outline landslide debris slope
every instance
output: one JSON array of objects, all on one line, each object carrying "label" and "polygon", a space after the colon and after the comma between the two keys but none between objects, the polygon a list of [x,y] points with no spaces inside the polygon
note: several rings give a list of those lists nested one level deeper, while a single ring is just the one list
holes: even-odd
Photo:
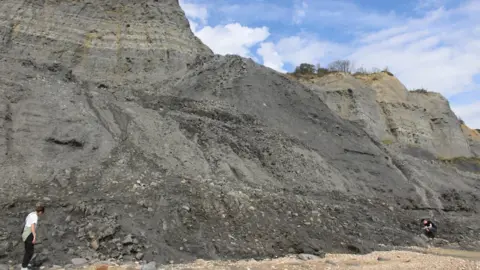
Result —
[{"label": "landslide debris slope", "polygon": [[422,244],[416,236],[420,217],[433,214],[441,226],[442,239],[472,248],[478,239],[478,175],[441,163],[403,155],[388,149],[356,123],[343,119],[331,110],[314,90],[240,56],[217,56],[193,35],[177,0],[108,1],[67,0],[25,1],[3,0],[0,4],[1,61],[0,70],[0,149],[1,175],[0,262],[20,258],[23,251],[18,235],[24,217],[38,201],[46,205],[47,211],[39,226],[38,256],[46,262],[60,264],[77,257],[92,259],[112,258],[183,262],[198,258],[211,259],[260,257],[299,253],[344,252],[362,253],[388,245]]}]

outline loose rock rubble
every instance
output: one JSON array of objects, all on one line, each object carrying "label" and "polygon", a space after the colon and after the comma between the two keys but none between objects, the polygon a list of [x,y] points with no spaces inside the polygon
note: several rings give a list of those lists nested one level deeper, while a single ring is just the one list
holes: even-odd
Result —
[{"label": "loose rock rubble", "polygon": [[[283,269],[285,270],[330,269],[422,269],[426,267],[429,269],[476,269],[480,268],[480,253],[475,253],[451,250],[441,250],[417,249],[417,251],[395,251],[375,252],[364,255],[330,254],[326,254],[323,258],[309,254],[302,254],[298,256],[288,256],[280,258],[264,260],[213,261],[197,260],[188,264],[158,264],[154,261],[150,262],[132,262],[98,261],[92,261],[87,264],[82,260],[81,265],[75,263],[64,266],[41,267],[41,269],[50,270],[78,270],[82,269],[95,270],[174,270],[187,269],[192,270],[196,269],[211,270],[231,270],[235,269],[258,270]],[[3,266],[5,270],[9,269],[8,266]]]}]

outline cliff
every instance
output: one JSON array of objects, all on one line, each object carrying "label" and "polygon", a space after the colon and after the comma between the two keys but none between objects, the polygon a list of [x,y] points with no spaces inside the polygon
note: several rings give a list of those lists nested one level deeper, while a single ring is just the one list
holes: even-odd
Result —
[{"label": "cliff", "polygon": [[480,130],[471,129],[467,126],[465,124],[461,124],[461,127],[465,137],[466,137],[469,144],[471,148],[473,153],[478,157],[480,157]]},{"label": "cliff", "polygon": [[345,119],[359,123],[369,134],[388,145],[417,147],[441,158],[466,157],[478,156],[478,137],[475,132],[462,125],[451,109],[447,100],[438,93],[422,90],[408,91],[402,83],[392,75],[385,72],[380,73],[353,75],[342,73],[332,73],[321,77],[299,78],[300,81],[319,95],[328,107]]},{"label": "cliff", "polygon": [[[478,182],[480,178],[473,161],[440,161],[428,153],[433,152],[446,158],[461,155],[472,156],[471,147],[443,100],[437,95],[396,92],[399,85],[393,78],[382,77],[383,84],[347,77],[343,79],[331,78],[330,88],[323,86],[308,87],[240,56],[216,56],[192,34],[178,2],[173,0],[112,1],[64,0],[34,1],[3,0],[0,4],[1,61],[0,70],[0,172],[2,176],[0,191],[0,262],[21,256],[24,247],[18,242],[19,225],[37,202],[45,204],[47,211],[40,221],[38,255],[58,264],[76,257],[156,260],[160,262],[185,262],[200,258],[206,259],[271,257],[294,253],[348,252],[361,253],[393,246],[426,244],[417,237],[420,217],[431,216],[439,223],[441,237],[451,244],[467,248],[478,248]],[[401,148],[387,147],[380,141],[389,139],[403,145],[408,142],[422,147]],[[416,114],[424,118],[414,126]],[[444,133],[446,125],[452,127],[451,133]],[[392,97],[378,98],[380,92]],[[424,98],[418,102],[413,95]]]},{"label": "cliff", "polygon": [[2,30],[2,53],[5,58],[24,67],[30,66],[52,72],[63,72],[70,80],[73,73],[79,80],[109,83],[115,85],[141,81],[151,83],[164,80],[179,70],[186,68],[186,64],[190,62],[200,55],[212,55],[211,50],[202,44],[189,29],[189,24],[178,4],[178,0],[146,1],[109,0],[95,1],[27,1],[2,1],[2,14],[0,18]]}]

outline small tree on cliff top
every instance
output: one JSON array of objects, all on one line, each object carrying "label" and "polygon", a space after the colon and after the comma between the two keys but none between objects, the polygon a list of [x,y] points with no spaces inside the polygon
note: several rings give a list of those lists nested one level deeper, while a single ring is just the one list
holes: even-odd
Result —
[{"label": "small tree on cliff top", "polygon": [[348,60],[338,60],[329,64],[328,67],[329,70],[335,72],[340,72],[351,73],[353,69],[353,64]]},{"label": "small tree on cliff top", "polygon": [[317,73],[314,71],[316,70],[314,65],[306,63],[303,63],[299,65],[301,66],[296,67],[294,73],[295,74],[313,74]]}]

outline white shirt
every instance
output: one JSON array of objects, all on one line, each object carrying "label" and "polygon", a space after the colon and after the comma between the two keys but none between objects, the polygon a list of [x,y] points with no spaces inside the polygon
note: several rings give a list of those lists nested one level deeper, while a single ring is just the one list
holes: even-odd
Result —
[{"label": "white shirt", "polygon": [[26,227],[31,227],[34,223],[37,227],[38,217],[36,212],[32,212],[26,217],[25,226]]}]

